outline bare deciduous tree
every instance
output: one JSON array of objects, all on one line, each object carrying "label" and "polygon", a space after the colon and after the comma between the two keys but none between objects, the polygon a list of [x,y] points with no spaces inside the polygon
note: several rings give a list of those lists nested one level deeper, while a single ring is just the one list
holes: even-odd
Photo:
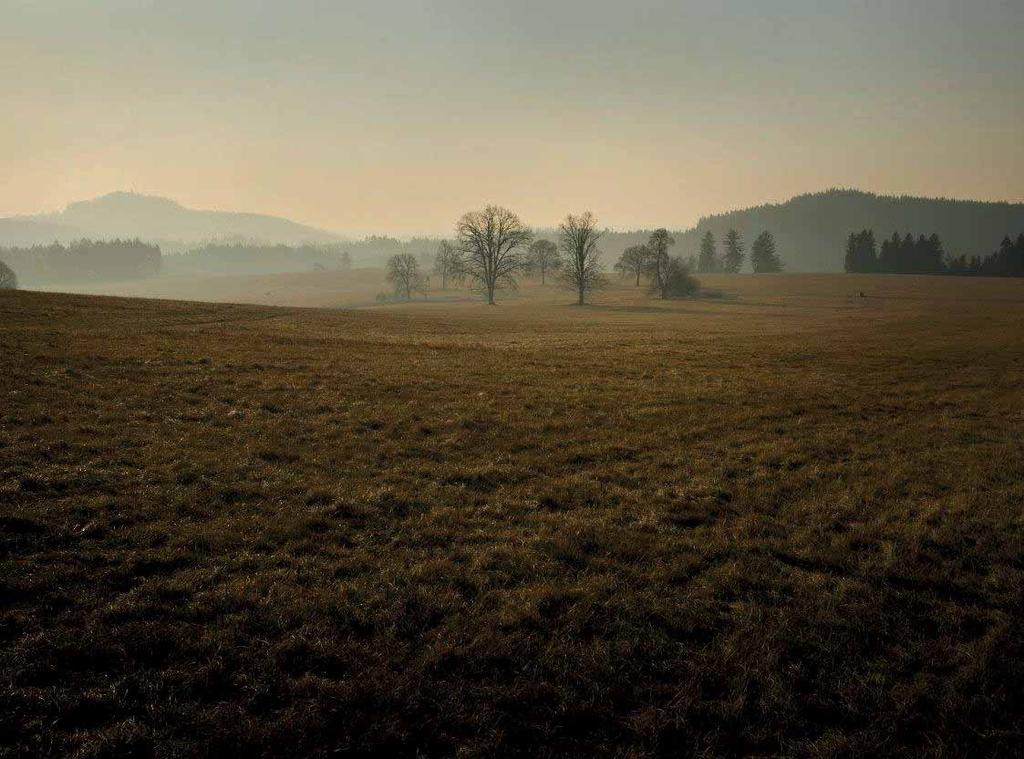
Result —
[{"label": "bare deciduous tree", "polygon": [[641,274],[649,270],[651,254],[645,245],[636,245],[628,248],[623,252],[619,260],[615,265],[615,269],[619,271],[624,275],[635,276],[635,282],[637,287],[639,287]]},{"label": "bare deciduous tree", "polygon": [[459,250],[463,253],[464,270],[474,283],[486,296],[488,304],[494,305],[496,290],[505,287],[515,287],[517,274],[525,263],[520,249],[531,241],[532,234],[515,213],[502,207],[489,206],[483,210],[466,213],[457,224],[457,238]]},{"label": "bare deciduous tree", "polygon": [[650,257],[650,266],[653,276],[652,289],[659,294],[662,299],[668,296],[669,274],[671,263],[669,248],[676,242],[666,229],[662,228],[656,230],[652,233],[646,246]]},{"label": "bare deciduous tree", "polygon": [[546,284],[546,274],[550,271],[558,269],[561,263],[557,246],[549,240],[539,239],[533,242],[528,249],[527,260],[529,268],[540,273],[542,284]]},{"label": "bare deciduous tree", "polygon": [[17,289],[17,279],[13,270],[6,264],[2,261],[0,261],[0,290],[5,289]]},{"label": "bare deciduous tree", "polygon": [[460,251],[445,239],[440,244],[434,262],[434,273],[441,277],[442,290],[447,290],[449,282],[458,284],[464,277],[462,256]]},{"label": "bare deciduous tree", "polygon": [[393,285],[396,295],[403,297],[407,300],[411,299],[412,291],[421,289],[423,285],[418,262],[415,256],[410,253],[394,254],[387,262],[387,280]]},{"label": "bare deciduous tree", "polygon": [[559,246],[562,258],[562,280],[565,285],[576,291],[579,305],[584,305],[587,295],[604,284],[600,263],[600,252],[596,245],[602,234],[596,230],[596,221],[590,211],[579,215],[569,214],[561,224],[559,230],[560,235]]}]

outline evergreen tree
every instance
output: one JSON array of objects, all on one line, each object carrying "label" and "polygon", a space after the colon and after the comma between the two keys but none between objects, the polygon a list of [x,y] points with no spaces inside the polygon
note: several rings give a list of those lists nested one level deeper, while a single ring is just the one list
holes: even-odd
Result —
[{"label": "evergreen tree", "polygon": [[[946,258],[942,242],[938,235],[934,233],[927,238],[921,233],[916,239],[909,232],[902,238],[895,232],[891,238],[883,242],[879,256],[877,270],[886,273],[904,273],[931,274],[942,273],[947,270]],[[966,270],[968,263],[964,255],[958,259],[950,258],[950,266],[957,271]]]},{"label": "evergreen tree", "polygon": [[875,238],[873,230],[864,230],[859,233],[853,233],[849,235],[844,263],[846,271],[862,273],[876,271],[878,267],[878,258]]},{"label": "evergreen tree", "polygon": [[740,235],[735,229],[730,229],[725,236],[724,243],[725,250],[723,264],[723,271],[730,273],[738,273],[741,269],[745,258],[744,251],[744,244]]},{"label": "evergreen tree", "polygon": [[926,242],[924,250],[925,255],[924,264],[928,273],[942,273],[944,270],[944,261],[945,255],[942,243],[939,237],[936,233],[932,233]]},{"label": "evergreen tree", "polygon": [[892,237],[882,243],[879,255],[878,270],[882,272],[891,273],[897,272],[897,263],[900,255],[901,241],[898,232],[894,232]]},{"label": "evergreen tree", "polygon": [[711,231],[707,231],[702,237],[697,265],[698,272],[705,273],[712,273],[719,270],[719,265],[717,253],[715,237]]},{"label": "evergreen tree", "polygon": [[912,234],[908,232],[903,239],[899,250],[899,254],[897,260],[897,273],[911,273],[914,268],[914,261],[917,255],[917,243],[914,239]]},{"label": "evergreen tree", "polygon": [[764,231],[756,238],[751,250],[751,262],[754,273],[770,273],[782,271],[782,264],[777,252],[774,238],[770,232]]}]

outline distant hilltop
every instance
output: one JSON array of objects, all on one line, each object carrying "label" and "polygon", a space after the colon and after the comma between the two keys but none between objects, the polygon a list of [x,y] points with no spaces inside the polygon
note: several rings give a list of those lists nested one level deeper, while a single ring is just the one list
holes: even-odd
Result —
[{"label": "distant hilltop", "polygon": [[[938,234],[948,255],[985,255],[995,251],[1006,234],[1014,237],[1024,231],[1024,203],[992,202],[904,196],[886,196],[850,189],[835,189],[797,196],[783,203],[763,205],[704,217],[692,228],[673,232],[677,242],[674,251],[685,256],[696,255],[701,235],[710,230],[720,242],[729,229],[736,228],[748,247],[763,229],[772,232],[787,272],[841,271],[848,234],[871,228],[880,240],[894,233]],[[176,252],[209,241],[244,241],[252,243],[297,245],[305,243],[345,242],[343,238],[330,232],[269,215],[189,209],[168,198],[116,191],[100,198],[73,203],[60,213],[0,218],[0,246],[44,244],[82,239],[136,238],[160,245],[165,252]],[[610,266],[625,247],[645,241],[650,230],[610,232],[602,239],[606,262]],[[381,243],[379,258],[403,245],[391,238],[373,238]],[[423,238],[410,243],[417,251],[435,247],[435,241]],[[551,237],[552,230],[538,230],[543,236]]]},{"label": "distant hilltop", "polygon": [[770,204],[704,217],[694,227],[676,236],[678,251],[696,255],[701,235],[710,230],[720,242],[728,230],[733,228],[740,232],[748,246],[761,231],[768,230],[775,236],[779,253],[788,271],[842,271],[845,246],[849,233],[871,228],[879,239],[891,236],[893,232],[929,235],[934,232],[941,238],[946,254],[987,254],[997,249],[1004,236],[1024,233],[1024,204],[902,196],[886,196],[850,189],[831,189],[823,192],[801,195],[779,204]]},{"label": "distant hilltop", "polygon": [[338,241],[340,237],[327,231],[269,215],[189,209],[171,199],[129,192],[114,192],[94,199],[72,203],[59,213],[0,218],[0,245],[28,245],[80,239],[138,238],[151,242],[162,243],[171,248],[209,240],[230,239],[251,239],[276,244],[324,243]]}]

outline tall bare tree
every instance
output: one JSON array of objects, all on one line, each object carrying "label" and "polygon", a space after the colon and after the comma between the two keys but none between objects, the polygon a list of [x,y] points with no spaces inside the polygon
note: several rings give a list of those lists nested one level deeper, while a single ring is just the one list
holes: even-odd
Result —
[{"label": "tall bare tree", "polygon": [[587,295],[604,284],[600,263],[600,251],[596,246],[602,234],[596,230],[596,220],[589,211],[579,215],[569,214],[559,227],[559,248],[562,258],[562,280],[566,286],[577,291],[577,305],[584,305]]},{"label": "tall bare tree", "polygon": [[402,253],[391,256],[387,263],[387,280],[393,285],[396,295],[403,297],[407,300],[411,299],[412,292],[421,288],[423,284],[418,261],[412,253]]},{"label": "tall bare tree", "polygon": [[461,251],[445,239],[440,244],[434,260],[434,273],[441,277],[441,285],[443,290],[447,290],[449,282],[458,283],[463,265]]},{"label": "tall bare tree", "polygon": [[637,287],[639,287],[641,274],[647,271],[650,267],[650,253],[648,249],[645,245],[637,245],[626,248],[623,252],[619,260],[615,265],[615,269],[625,275],[635,276],[635,282]]},{"label": "tall bare tree", "polygon": [[495,292],[502,287],[516,287],[516,276],[524,266],[524,259],[521,250],[532,239],[532,233],[512,211],[498,206],[489,206],[483,210],[466,213],[459,221],[456,229],[458,246],[464,257],[464,270],[474,283],[486,296],[488,304],[495,305]]},{"label": "tall bare tree", "polygon": [[669,270],[672,265],[669,249],[676,242],[666,229],[662,228],[656,230],[652,233],[646,246],[650,256],[650,265],[653,276],[652,287],[663,298],[667,297],[669,286]]},{"label": "tall bare tree", "polygon": [[544,239],[536,239],[529,247],[527,254],[527,264],[530,270],[541,273],[542,285],[546,283],[546,273],[559,268],[561,264],[558,248],[552,241]]}]

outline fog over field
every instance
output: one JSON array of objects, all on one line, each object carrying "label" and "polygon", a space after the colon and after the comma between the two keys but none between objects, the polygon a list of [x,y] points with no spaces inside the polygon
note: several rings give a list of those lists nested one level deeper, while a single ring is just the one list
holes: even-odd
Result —
[{"label": "fog over field", "polygon": [[0,152],[0,759],[51,757],[981,757],[1024,756],[1024,102],[1024,7],[1020,3],[912,0],[891,3],[719,0],[390,1],[0,0],[0,67],[5,73]]}]

